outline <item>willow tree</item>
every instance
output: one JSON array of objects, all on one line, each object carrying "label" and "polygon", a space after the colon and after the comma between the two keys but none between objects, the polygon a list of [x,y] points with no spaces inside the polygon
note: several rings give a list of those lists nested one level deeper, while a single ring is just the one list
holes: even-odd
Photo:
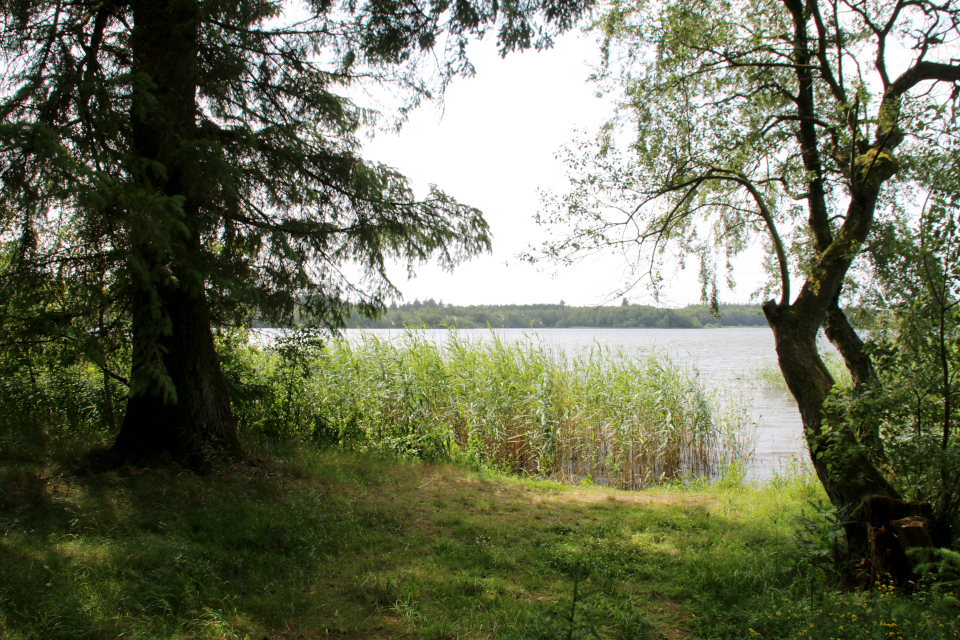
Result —
[{"label": "willow tree", "polygon": [[93,355],[108,333],[128,335],[133,345],[131,370],[107,372],[130,383],[129,401],[113,451],[119,459],[148,457],[164,451],[191,465],[242,456],[227,388],[214,346],[210,325],[253,310],[270,318],[289,319],[296,306],[335,326],[350,305],[374,311],[395,293],[384,265],[394,258],[414,265],[435,258],[448,267],[489,247],[488,228],[480,212],[436,190],[418,200],[402,174],[359,157],[358,136],[378,115],[355,100],[370,95],[397,101],[399,118],[419,102],[439,95],[451,78],[472,72],[464,49],[469,38],[495,31],[502,52],[549,45],[551,34],[569,28],[588,3],[578,0],[511,1],[311,0],[303,3],[259,0],[6,0],[1,3],[3,69],[0,79],[0,228],[4,326],[45,339],[69,339]]},{"label": "willow tree", "polygon": [[862,550],[870,514],[862,506],[870,496],[900,497],[879,469],[883,454],[875,429],[833,419],[828,398],[835,383],[818,353],[816,337],[821,328],[843,357],[858,391],[876,382],[872,363],[839,304],[852,267],[879,220],[910,217],[936,182],[914,168],[916,155],[951,154],[960,77],[956,46],[960,37],[960,6],[952,0],[705,0],[698,2],[655,0],[648,2],[614,2],[593,27],[601,38],[603,59],[595,79],[619,99],[619,111],[596,138],[568,152],[573,187],[549,200],[540,221],[566,230],[544,248],[546,256],[563,260],[588,251],[614,248],[630,255],[638,278],[648,276],[655,290],[663,286],[662,270],[669,255],[699,260],[704,298],[716,300],[717,281],[732,258],[758,239],[765,244],[772,277],[763,310],[773,331],[781,372],[799,407],[812,461],[829,497],[848,521],[848,538]]}]

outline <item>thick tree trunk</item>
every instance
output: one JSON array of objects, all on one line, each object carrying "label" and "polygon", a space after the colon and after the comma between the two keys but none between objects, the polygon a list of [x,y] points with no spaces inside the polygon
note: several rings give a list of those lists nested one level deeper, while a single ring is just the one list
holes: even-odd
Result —
[{"label": "thick tree trunk", "polygon": [[[834,382],[819,355],[816,340],[819,324],[816,318],[791,306],[770,301],[764,307],[764,312],[773,330],[780,368],[800,410],[805,438],[815,470],[844,526],[851,561],[860,561],[857,578],[865,587],[887,577],[904,587],[913,579],[913,563],[906,552],[909,547],[931,545],[931,512],[929,506],[903,501],[874,463],[876,451],[869,440],[865,441],[860,429],[848,424],[838,415],[833,415],[825,404]],[[859,376],[873,373],[860,349],[862,345],[837,308],[829,312],[833,338],[839,338],[845,360],[860,363]]]},{"label": "thick tree trunk", "polygon": [[[163,288],[161,308],[169,315],[170,335],[156,336],[156,321],[143,315],[151,307],[144,305],[134,312],[134,352],[133,389],[141,391],[130,398],[113,453],[120,459],[139,461],[167,453],[176,461],[194,468],[203,467],[214,462],[242,458],[242,453],[231,408],[226,378],[222,373],[210,329],[210,315],[203,296],[192,296],[178,288]],[[158,392],[155,376],[159,373],[167,375],[175,394]]]},{"label": "thick tree trunk", "polygon": [[797,402],[801,415],[806,440],[816,472],[845,526],[848,541],[852,553],[862,558],[866,554],[868,538],[866,522],[857,516],[857,511],[866,498],[878,495],[899,500],[897,493],[876,468],[864,448],[858,445],[856,434],[824,409],[824,404],[834,383],[818,352],[816,338],[820,323],[790,306],[768,302],[764,307],[765,314],[773,330],[780,367],[787,385]]},{"label": "thick tree trunk", "polygon": [[195,466],[242,457],[225,378],[220,367],[211,332],[211,316],[205,293],[200,239],[203,229],[198,196],[197,168],[191,166],[197,130],[197,50],[199,3],[191,0],[134,0],[131,4],[134,25],[131,36],[134,71],[151,78],[134,92],[131,113],[134,149],[143,161],[133,174],[150,196],[128,212],[129,233],[135,241],[129,269],[132,295],[133,362],[131,395],[112,454],[121,459],[146,459],[166,452],[179,462]]}]

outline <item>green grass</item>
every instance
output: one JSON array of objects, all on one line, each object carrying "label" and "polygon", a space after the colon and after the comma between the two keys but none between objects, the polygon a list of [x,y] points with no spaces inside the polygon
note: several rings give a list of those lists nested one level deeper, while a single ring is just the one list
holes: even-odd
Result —
[{"label": "green grass", "polygon": [[[825,499],[815,479],[801,473],[758,487],[744,487],[736,463],[712,482],[689,475],[700,451],[719,451],[711,465],[737,450],[718,437],[737,421],[720,418],[695,379],[661,361],[633,362],[604,353],[571,362],[528,346],[455,344],[447,351],[426,344],[410,333],[409,344],[331,345],[322,352],[262,353],[236,344],[223,352],[248,446],[266,446],[260,465],[242,465],[202,477],[172,468],[122,470],[94,475],[72,472],[74,452],[110,441],[111,430],[101,427],[123,399],[102,392],[102,380],[83,367],[16,369],[0,386],[0,639],[118,638],[277,639],[309,638],[647,638],[896,639],[960,637],[960,608],[948,581],[908,597],[886,589],[844,593],[831,586],[827,558],[834,530],[810,505]],[[626,491],[596,486],[594,480],[630,486],[672,464],[661,489]],[[660,467],[640,467],[643,457],[623,454],[632,437]]]},{"label": "green grass", "polygon": [[[123,470],[91,477],[24,464],[3,466],[0,490],[0,637],[14,639],[123,638],[498,638],[511,639],[589,637],[591,627],[602,638],[957,638],[956,599],[925,594],[910,598],[890,592],[840,593],[827,588],[796,543],[797,517],[808,501],[823,497],[810,477],[781,478],[764,487],[745,487],[734,482],[692,489],[631,492],[599,487],[570,486],[379,457],[291,448],[272,452],[273,463],[198,476],[169,469]],[[575,577],[579,601],[570,617]]]},{"label": "green grass", "polygon": [[523,475],[534,475],[569,482],[589,481],[622,488],[635,488],[690,476],[714,475],[722,466],[747,460],[752,453],[752,430],[743,413],[719,411],[717,397],[702,386],[698,377],[657,354],[641,360],[599,349],[573,358],[548,351],[539,343],[504,342],[494,334],[483,342],[471,342],[453,331],[438,346],[421,331],[407,331],[401,339],[385,340],[370,332],[353,341],[331,341],[291,362],[285,343],[272,352],[254,354],[249,379],[269,379],[276,392],[273,405],[249,403],[249,411],[262,413],[250,421],[280,435],[298,435],[318,442],[348,447],[373,448],[430,460],[451,459]]},{"label": "green grass", "polygon": [[[430,461],[453,461],[475,467],[488,467],[522,476],[537,476],[567,482],[591,482],[622,488],[638,488],[690,477],[715,476],[726,466],[745,463],[751,457],[753,429],[744,411],[720,411],[717,394],[704,388],[695,372],[684,370],[660,354],[641,359],[600,349],[573,357],[549,351],[539,344],[507,343],[492,333],[489,340],[474,343],[452,331],[441,346],[430,341],[423,331],[410,330],[399,340],[386,340],[367,332],[357,341],[312,341],[295,334],[266,350],[249,346],[245,332],[225,333],[220,342],[235,414],[246,439],[277,442],[292,439],[322,447],[375,451]],[[48,363],[30,369],[0,360],[5,375],[0,381],[0,454],[32,460],[69,459],[73,453],[111,443],[123,410],[124,390],[87,364],[59,365],[51,355]]]}]

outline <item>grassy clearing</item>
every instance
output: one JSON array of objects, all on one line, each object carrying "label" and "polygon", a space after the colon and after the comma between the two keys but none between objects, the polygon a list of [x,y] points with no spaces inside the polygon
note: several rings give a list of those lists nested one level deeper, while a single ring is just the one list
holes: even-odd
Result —
[{"label": "grassy clearing", "polygon": [[[242,467],[203,478],[166,469],[118,472],[89,477],[61,474],[26,464],[3,466],[0,487],[0,637],[13,639],[120,638],[543,638],[619,638],[958,638],[956,600],[925,595],[908,598],[891,593],[845,594],[827,591],[793,542],[797,516],[807,501],[822,497],[810,478],[781,479],[765,488],[745,488],[733,482],[695,489],[628,492],[596,487],[576,487],[355,454],[291,451],[272,453],[276,462],[256,468]],[[576,580],[578,605],[571,608]]]},{"label": "grassy clearing", "polygon": [[[830,588],[824,561],[836,531],[808,506],[824,497],[808,476],[781,478],[762,488],[740,486],[735,466],[713,484],[689,477],[703,451],[731,452],[717,435],[727,433],[697,384],[657,361],[636,364],[594,353],[585,361],[563,361],[525,345],[461,346],[450,352],[415,342],[402,348],[384,343],[352,347],[260,352],[236,343],[223,350],[247,441],[271,443],[266,464],[239,467],[203,477],[167,469],[125,470],[93,476],[66,473],[72,452],[109,441],[122,396],[84,367],[14,368],[0,386],[0,639],[121,638],[274,639],[313,638],[643,638],[897,639],[960,637],[960,608],[948,582],[910,597],[882,590],[843,594]],[[573,486],[484,472],[464,471],[465,466],[589,481]],[[663,479],[667,488],[633,493],[591,485],[604,478],[628,486]],[[641,467],[635,454],[623,454],[631,437],[642,443],[655,466]],[[423,459],[458,461],[467,465],[424,464]],[[810,512],[806,528],[797,517],[804,509]]]},{"label": "grassy clearing", "polygon": [[248,380],[270,379],[277,392],[273,405],[249,403],[250,412],[264,411],[252,423],[275,425],[271,430],[283,435],[300,435],[322,444],[379,449],[429,460],[450,459],[522,475],[533,475],[568,482],[590,481],[621,488],[636,488],[684,477],[715,474],[722,466],[746,461],[752,452],[751,431],[744,413],[720,412],[716,396],[705,390],[696,376],[657,354],[640,361],[620,353],[596,350],[573,358],[547,351],[541,344],[506,343],[493,333],[487,341],[472,342],[452,331],[442,344],[435,344],[421,331],[408,331],[401,339],[385,340],[372,333],[362,334],[358,341],[329,341],[320,348],[294,350],[282,340],[271,352],[254,354]]}]

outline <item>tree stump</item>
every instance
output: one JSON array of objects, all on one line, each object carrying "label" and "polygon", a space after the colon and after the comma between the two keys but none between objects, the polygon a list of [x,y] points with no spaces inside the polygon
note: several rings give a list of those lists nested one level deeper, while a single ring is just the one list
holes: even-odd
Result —
[{"label": "tree stump", "polygon": [[907,554],[908,549],[934,547],[931,533],[932,512],[929,504],[905,501],[883,496],[873,496],[864,500],[856,516],[867,524],[867,560],[868,566],[861,576],[868,579],[871,586],[886,578],[891,579],[896,586],[903,588],[911,584],[915,578],[914,571],[915,563]]}]

